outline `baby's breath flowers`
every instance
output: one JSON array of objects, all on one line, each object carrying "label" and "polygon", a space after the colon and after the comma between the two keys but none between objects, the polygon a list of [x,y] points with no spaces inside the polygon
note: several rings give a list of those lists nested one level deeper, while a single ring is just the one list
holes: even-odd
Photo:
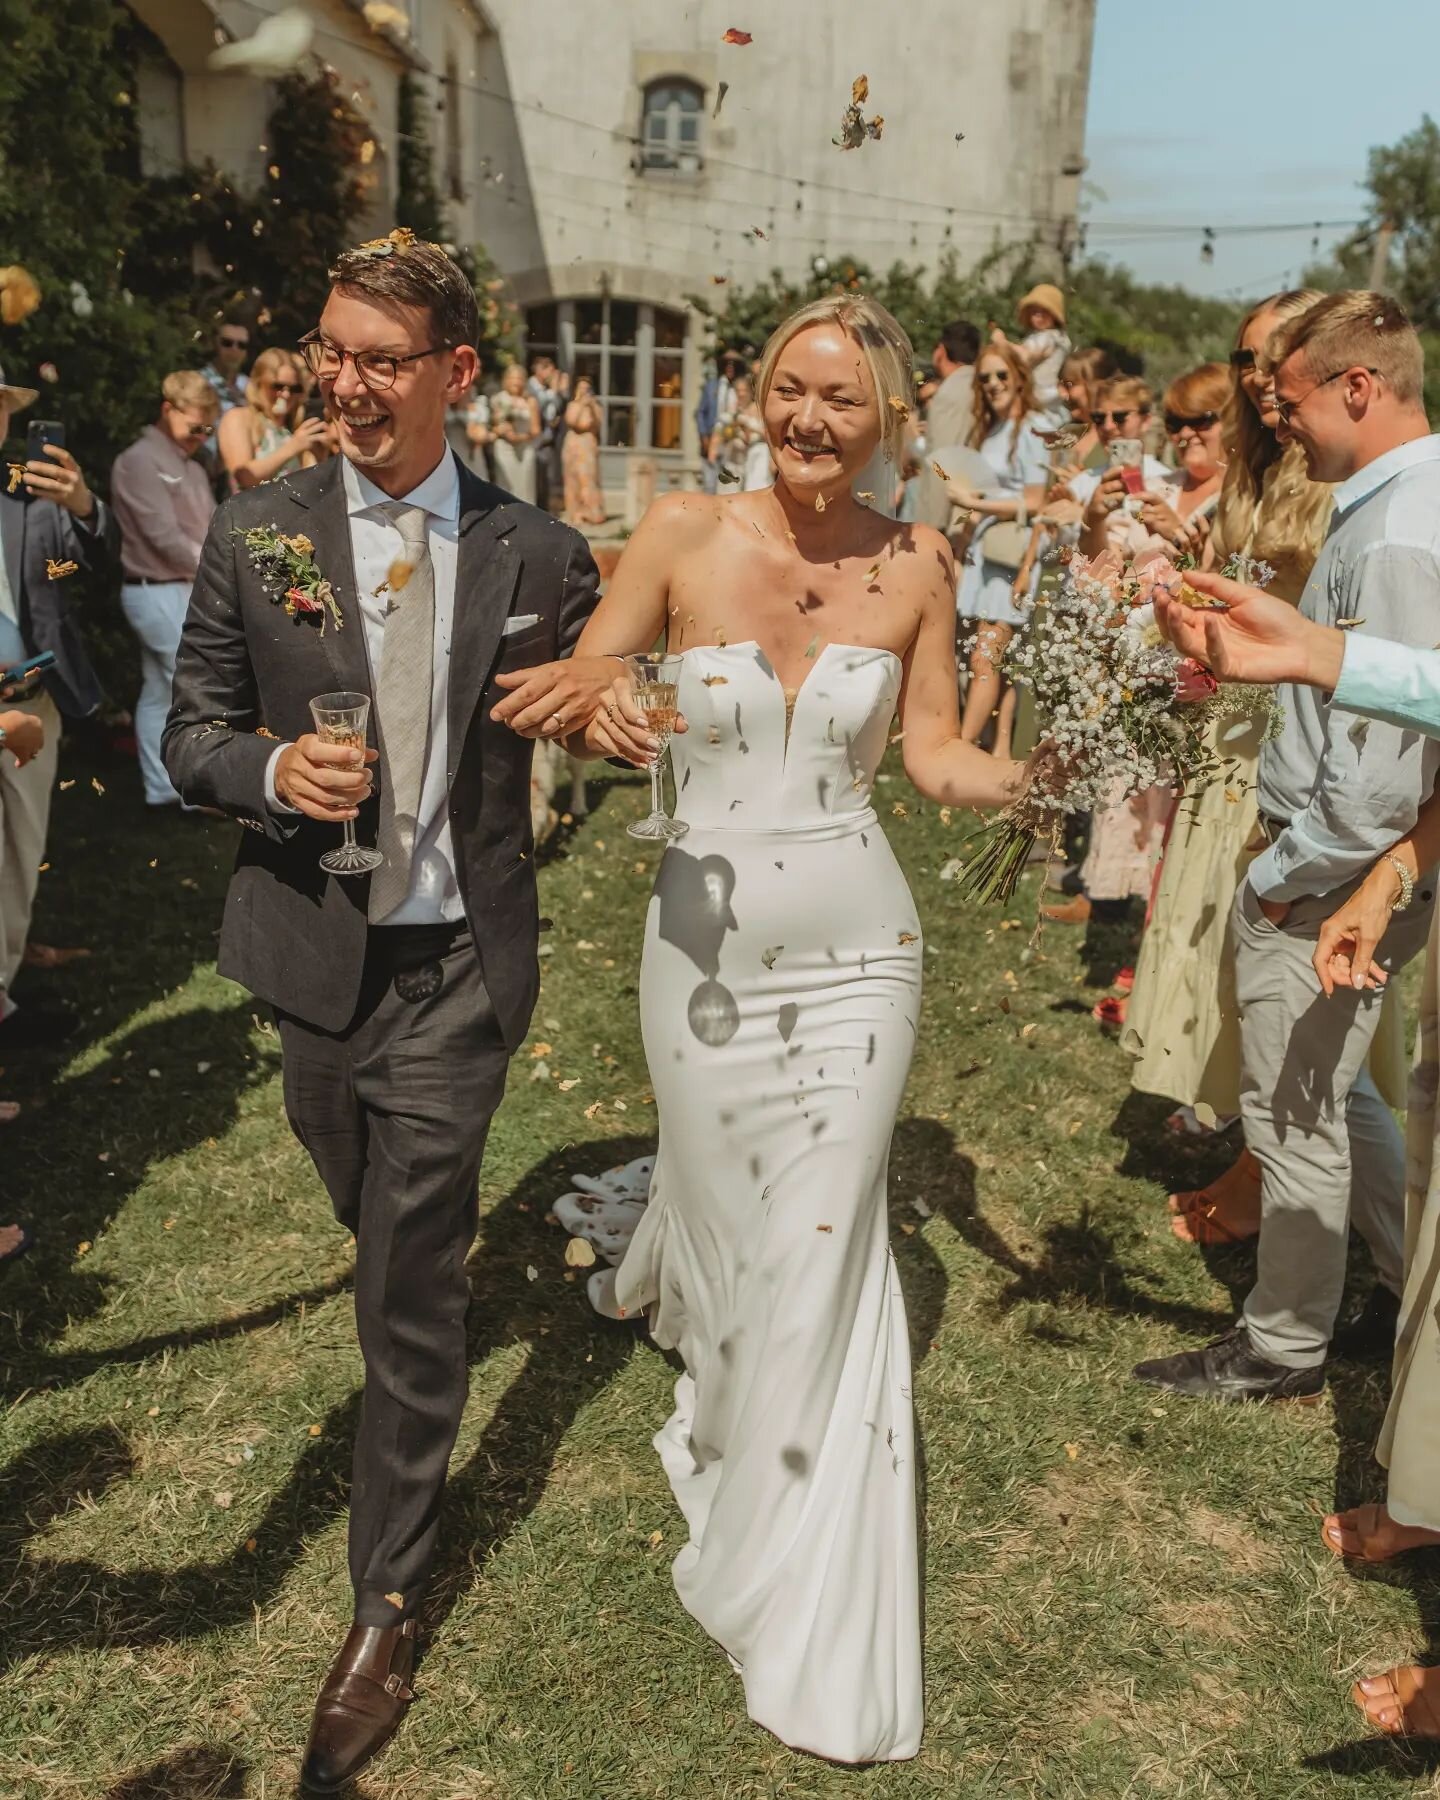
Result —
[{"label": "baby's breath flowers", "polygon": [[[1268,689],[1221,689],[1209,672],[1176,652],[1160,635],[1152,605],[1156,592],[1180,592],[1184,572],[1160,556],[1136,568],[1111,551],[1094,560],[1072,554],[1053,595],[1036,603],[1030,627],[1006,652],[1007,673],[1033,690],[1043,740],[1049,749],[1043,779],[978,833],[959,883],[962,892],[982,901],[1011,899],[1040,832],[1054,829],[1056,815],[1099,810],[1163,781],[1194,794],[1224,774],[1230,765],[1207,738],[1207,728],[1218,715],[1274,709]],[[1246,573],[1253,582],[1264,571],[1253,565]]]}]

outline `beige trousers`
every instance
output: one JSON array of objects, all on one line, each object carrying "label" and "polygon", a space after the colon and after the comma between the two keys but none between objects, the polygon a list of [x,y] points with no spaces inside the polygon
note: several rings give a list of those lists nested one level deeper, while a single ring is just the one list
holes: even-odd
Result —
[{"label": "beige trousers", "polygon": [[51,803],[58,765],[61,717],[53,701],[43,694],[20,708],[42,719],[46,739],[40,754],[21,769],[9,753],[0,751],[0,986],[8,1011],[8,990],[23,957],[46,843]]}]

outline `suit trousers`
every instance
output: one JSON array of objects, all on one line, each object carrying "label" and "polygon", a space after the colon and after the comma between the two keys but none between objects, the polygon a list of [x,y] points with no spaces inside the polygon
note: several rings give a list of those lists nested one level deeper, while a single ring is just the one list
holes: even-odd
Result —
[{"label": "suit trousers", "polygon": [[278,1011],[286,1108],[292,1127],[314,1160],[339,1219],[356,1237],[355,1310],[365,1369],[363,1402],[354,1453],[349,1532],[349,1563],[358,1623],[392,1627],[417,1611],[434,1554],[440,1502],[467,1392],[466,1317],[470,1293],[464,1264],[478,1224],[477,1180],[490,1121],[502,1098],[509,1059],[467,927],[372,927],[357,1013],[348,1028],[331,1034]]},{"label": "suit trousers", "polygon": [[19,710],[41,718],[46,739],[41,752],[21,769],[9,754],[0,754],[0,991],[0,1000],[8,1012],[8,989],[23,959],[45,847],[58,763],[62,718],[53,700],[43,693],[17,704]]},{"label": "suit trousers", "polygon": [[[1381,1282],[1399,1294],[1402,1284],[1404,1237],[1404,1145],[1394,1117],[1365,1067],[1380,1018],[1383,993],[1340,989],[1327,1000],[1311,964],[1319,928],[1352,889],[1296,901],[1281,928],[1265,919],[1249,881],[1242,881],[1234,903],[1233,924],[1242,1057],[1240,1095],[1245,1141],[1262,1169],[1262,1224],[1257,1253],[1257,1280],[1245,1303],[1243,1319],[1256,1352],[1279,1366],[1302,1369],[1323,1364],[1343,1293],[1351,1221],[1369,1247]],[[1376,958],[1394,975],[1424,946],[1434,908],[1434,880],[1429,874],[1418,885],[1412,908],[1394,917]]]}]

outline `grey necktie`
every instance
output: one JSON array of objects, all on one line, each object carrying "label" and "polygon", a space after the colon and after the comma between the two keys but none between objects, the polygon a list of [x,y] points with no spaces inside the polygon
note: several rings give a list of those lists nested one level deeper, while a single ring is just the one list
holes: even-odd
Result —
[{"label": "grey necktie", "polygon": [[[389,591],[376,710],[382,769],[378,847],[385,860],[371,878],[367,915],[372,923],[381,921],[405,900],[409,891],[430,722],[433,689],[434,573],[427,537],[427,511],[421,506],[397,503],[382,508],[397,526],[406,547],[402,561],[409,564],[409,577]],[[403,568],[392,568],[392,576],[405,574]]]}]

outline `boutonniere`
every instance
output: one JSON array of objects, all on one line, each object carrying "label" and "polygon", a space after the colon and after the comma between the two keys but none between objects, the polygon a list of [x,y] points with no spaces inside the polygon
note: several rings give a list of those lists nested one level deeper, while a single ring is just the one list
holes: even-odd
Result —
[{"label": "boutonniere", "polygon": [[52,581],[66,578],[78,571],[79,564],[71,559],[61,560],[47,558],[46,566],[48,579]]},{"label": "boutonniere", "polygon": [[322,576],[315,563],[313,542],[304,534],[286,535],[273,526],[258,526],[234,533],[242,539],[271,603],[282,606],[291,618],[318,618],[321,635],[329,618],[338,630],[343,627],[342,613],[331,583]]}]

